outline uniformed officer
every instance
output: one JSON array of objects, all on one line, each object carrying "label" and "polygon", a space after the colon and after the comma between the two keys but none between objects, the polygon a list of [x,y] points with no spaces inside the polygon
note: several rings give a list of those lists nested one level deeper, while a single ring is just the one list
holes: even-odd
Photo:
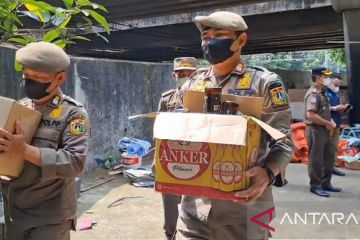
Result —
[{"label": "uniformed officer", "polygon": [[167,91],[162,93],[158,109],[160,111],[173,111],[177,109],[183,107],[180,105],[182,97],[180,89],[189,79],[190,77],[196,69],[196,59],[192,57],[181,57],[174,59],[174,71],[172,72],[172,76],[176,82],[176,88]]},{"label": "uniformed officer", "polygon": [[31,144],[25,142],[20,124],[16,123],[16,132],[12,134],[0,128],[0,149],[11,154],[20,154],[24,160],[24,169],[20,176],[10,181],[2,181],[2,191],[4,199],[6,240],[70,240],[70,230],[74,229],[76,218],[76,190],[75,179],[83,170],[87,154],[89,125],[87,114],[82,104],[63,94],[59,87],[66,79],[65,69],[69,66],[70,60],[66,53],[59,47],[53,44],[44,42],[30,43],[16,52],[16,59],[23,67],[24,87],[27,98],[21,102],[41,112],[42,118]]},{"label": "uniformed officer", "polygon": [[[205,58],[211,63],[211,67],[197,70],[192,76],[185,89],[202,91],[209,86],[222,88],[222,93],[244,96],[264,97],[261,120],[286,134],[287,138],[277,141],[273,141],[266,135],[262,135],[260,149],[256,163],[246,173],[251,179],[251,186],[246,190],[234,193],[239,202],[190,196],[184,196],[181,203],[181,212],[179,213],[177,239],[224,239],[228,240],[243,239],[256,239],[263,240],[268,238],[268,229],[251,222],[251,214],[258,214],[273,207],[271,184],[281,186],[285,184],[284,176],[286,165],[290,162],[293,149],[293,145],[290,139],[290,111],[288,99],[284,86],[279,76],[261,67],[247,67],[241,59],[241,51],[247,40],[247,26],[243,18],[235,13],[227,12],[215,12],[208,16],[201,16],[195,17],[195,23],[201,33],[201,45]],[[267,217],[261,220],[265,225],[270,221]]]},{"label": "uniformed officer", "polygon": [[[177,88],[167,91],[163,93],[159,103],[159,111],[174,111],[182,107],[181,102],[181,93],[180,89],[183,84],[188,81],[190,77],[196,69],[196,59],[192,57],[182,57],[174,59],[174,70],[172,74],[173,77],[176,81]],[[180,204],[181,196],[177,195],[167,194],[163,193],[162,196],[164,216],[164,226],[163,226],[165,233],[167,239],[172,239],[176,231],[176,227],[178,215],[178,204]]]},{"label": "uniformed officer", "polygon": [[334,187],[331,183],[331,177],[333,169],[335,157],[335,147],[330,135],[331,131],[333,131],[336,125],[331,119],[329,101],[325,94],[324,82],[330,81],[329,77],[332,73],[331,71],[325,68],[314,68],[312,71],[313,86],[308,90],[305,96],[305,113],[306,133],[309,149],[309,155],[308,172],[310,179],[310,191],[318,196],[329,197],[329,193],[326,191],[335,192],[340,192],[342,189]]},{"label": "uniformed officer", "polygon": [[[341,81],[342,80],[340,76],[333,76],[332,75],[330,83],[326,85],[326,95],[328,98],[330,106],[331,118],[336,124],[336,127],[332,133],[332,139],[334,143],[336,149],[338,145],[340,132],[340,129],[342,114],[347,108],[350,105],[345,105],[341,103],[340,89]],[[333,174],[340,176],[346,176],[345,172],[341,171],[334,166],[333,170]],[[335,158],[335,162],[336,164],[337,157],[336,155]]]}]

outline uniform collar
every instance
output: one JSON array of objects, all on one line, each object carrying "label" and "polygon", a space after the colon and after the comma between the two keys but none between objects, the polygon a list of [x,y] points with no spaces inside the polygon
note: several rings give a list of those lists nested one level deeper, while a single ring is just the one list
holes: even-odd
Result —
[{"label": "uniform collar", "polygon": [[241,58],[240,62],[235,68],[232,72],[232,74],[235,74],[240,75],[244,74],[245,70],[246,70],[246,66],[242,59]]},{"label": "uniform collar", "polygon": [[[233,74],[240,75],[244,74],[245,70],[246,70],[246,66],[242,59],[240,59],[240,63],[227,75],[224,79]],[[210,67],[207,72],[206,71],[205,77],[210,77],[214,76],[213,69],[213,67]]]}]

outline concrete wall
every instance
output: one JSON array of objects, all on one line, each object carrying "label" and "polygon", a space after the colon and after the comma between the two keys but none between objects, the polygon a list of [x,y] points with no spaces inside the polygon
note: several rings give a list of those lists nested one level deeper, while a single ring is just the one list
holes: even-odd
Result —
[{"label": "concrete wall", "polygon": [[[89,113],[91,126],[91,137],[89,158],[87,164],[86,170],[93,169],[95,165],[94,160],[97,157],[104,158],[110,155],[119,154],[116,145],[119,139],[125,136],[138,138],[152,141],[152,134],[153,120],[149,119],[138,119],[130,121],[126,118],[132,115],[154,111],[156,110],[160,96],[163,91],[174,87],[174,82],[171,77],[172,64],[159,64],[100,59],[82,58],[72,58],[72,63],[67,73],[68,79],[62,88],[64,93],[83,103]],[[21,86],[21,73],[14,71],[13,63],[14,61],[14,50],[4,48],[0,48],[0,95],[16,99],[23,97]]]}]

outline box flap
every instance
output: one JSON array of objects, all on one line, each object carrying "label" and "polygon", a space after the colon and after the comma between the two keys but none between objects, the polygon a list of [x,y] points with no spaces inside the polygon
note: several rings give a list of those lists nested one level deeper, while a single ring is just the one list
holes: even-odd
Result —
[{"label": "box flap", "polygon": [[[205,142],[223,144],[237,145],[246,146],[247,119],[240,116],[213,114],[185,113],[168,113],[164,112],[159,114],[155,120],[154,129],[154,138],[160,139],[177,140],[196,142]],[[257,124],[273,138],[277,140],[285,137],[285,134],[263,122],[255,118],[251,117]]]},{"label": "box flap", "polygon": [[31,141],[38,127],[41,117],[41,113],[28,107],[22,105],[18,103],[14,103],[6,124],[4,128],[8,131],[10,132],[14,132],[15,128],[15,123],[18,119],[20,122],[20,124],[24,132],[25,139],[27,143],[31,143]]},{"label": "box flap", "polygon": [[246,138],[247,122],[246,118],[239,116],[234,116],[215,114],[184,113],[168,113],[164,112],[159,114],[155,120],[154,129],[154,138],[160,139],[177,140],[196,142],[204,142],[226,144],[246,146]]},{"label": "box flap", "polygon": [[285,137],[287,136],[280,131],[263,122],[262,121],[252,117],[250,118],[252,119],[264,130],[274,139],[277,140]]},{"label": "box flap", "polygon": [[130,120],[138,118],[155,118],[157,116],[158,112],[149,112],[151,113],[147,113],[136,115],[130,116],[129,115],[128,120]]},{"label": "box flap", "polygon": [[15,101],[15,100],[3,97],[0,96],[0,113],[1,111],[0,118],[0,127],[3,128],[5,127],[8,117],[11,111],[13,105]]},{"label": "box flap", "polygon": [[[240,112],[246,115],[251,116],[258,118],[261,118],[263,103],[263,98],[259,97],[240,96],[228,94],[222,94],[221,99],[223,101],[232,101],[238,103]],[[183,102],[184,108],[189,109],[189,112],[199,113],[203,113],[204,97],[204,93],[196,91],[185,90],[184,95]]]}]

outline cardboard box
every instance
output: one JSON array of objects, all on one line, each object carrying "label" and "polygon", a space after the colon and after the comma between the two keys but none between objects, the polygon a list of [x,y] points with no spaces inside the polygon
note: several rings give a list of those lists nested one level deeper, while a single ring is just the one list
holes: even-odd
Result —
[{"label": "cardboard box", "polygon": [[[191,113],[160,113],[156,118],[154,127],[156,172],[155,181],[155,189],[160,192],[184,195],[191,195],[223,199],[235,199],[234,191],[246,189],[251,182],[244,174],[257,160],[262,130],[266,131],[275,140],[285,137],[281,132],[253,117],[249,117],[213,114]],[[184,107],[192,111],[202,110],[203,94],[197,92],[185,91],[184,96]],[[257,101],[252,98],[244,99],[243,97],[233,96],[235,100],[241,100],[240,111],[244,112],[244,107],[253,106],[246,111],[252,115],[258,114],[262,107],[262,101]]]},{"label": "cardboard box", "polygon": [[[15,122],[19,120],[25,135],[26,142],[30,144],[33,137],[38,127],[41,117],[41,113],[20,104],[15,101],[15,100],[3,97],[0,96],[0,127],[12,133],[16,132],[15,131]],[[4,152],[0,153],[0,175],[15,177],[18,177],[21,172],[23,168],[23,159],[19,159],[18,156],[10,155]]]},{"label": "cardboard box", "polygon": [[354,161],[349,163],[350,162],[345,162],[345,166],[347,169],[356,170],[360,170],[360,160],[356,160],[358,161]]},{"label": "cardboard box", "polygon": [[[246,115],[251,116],[258,118],[261,118],[263,102],[263,98],[257,97],[240,96],[228,94],[221,94],[221,101],[232,101],[238,103],[240,112]],[[184,93],[183,102],[184,108],[188,109],[191,113],[202,113],[204,104],[204,92],[186,90]]]}]

